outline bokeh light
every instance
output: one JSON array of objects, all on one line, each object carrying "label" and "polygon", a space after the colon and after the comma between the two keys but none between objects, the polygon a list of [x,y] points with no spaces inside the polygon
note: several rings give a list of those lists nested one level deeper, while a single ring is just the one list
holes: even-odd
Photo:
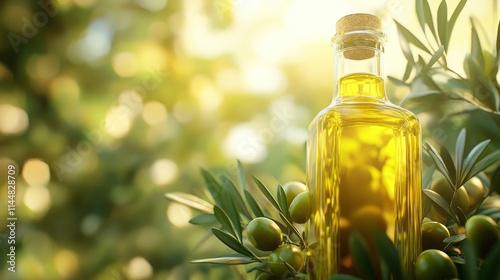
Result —
[{"label": "bokeh light", "polygon": [[12,105],[6,104],[0,104],[0,133],[9,135],[10,134],[20,134],[24,132],[28,128],[29,122],[28,116],[26,112],[22,109],[18,107]]},{"label": "bokeh light", "polygon": [[158,185],[163,185],[171,183],[177,178],[179,170],[178,169],[177,164],[173,161],[169,159],[158,159],[151,165],[150,172],[151,178],[154,183]]},{"label": "bokeh light", "polygon": [[143,257],[137,256],[130,260],[126,268],[127,273],[130,278],[132,279],[136,279],[140,280],[145,279],[150,279],[153,274],[153,269],[150,263],[145,259]]}]

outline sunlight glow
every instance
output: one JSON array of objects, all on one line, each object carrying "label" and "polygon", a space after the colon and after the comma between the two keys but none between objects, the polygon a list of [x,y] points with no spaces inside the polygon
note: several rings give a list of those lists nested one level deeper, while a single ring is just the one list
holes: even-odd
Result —
[{"label": "sunlight glow", "polygon": [[48,164],[43,161],[39,159],[28,159],[25,163],[22,170],[22,175],[25,181],[31,186],[46,186],[50,179],[50,173]]},{"label": "sunlight glow", "polygon": [[165,185],[173,182],[177,178],[178,174],[178,169],[177,165],[174,161],[167,159],[157,159],[152,165],[150,170],[150,174],[151,178],[155,184],[160,185]]},{"label": "sunlight glow", "polygon": [[137,256],[132,259],[131,259],[126,267],[126,271],[130,279],[138,279],[136,280],[145,279],[150,279],[153,275],[153,268],[149,262],[144,258],[140,256]]},{"label": "sunlight glow", "polygon": [[167,119],[167,111],[165,107],[162,103],[156,101],[153,101],[146,103],[142,112],[142,117],[143,119],[148,125],[153,126],[159,124],[165,123]]},{"label": "sunlight glow", "polygon": [[116,138],[121,138],[128,134],[130,129],[131,123],[129,116],[129,108],[125,106],[116,106],[118,107],[111,108],[106,115],[106,129],[110,135]]},{"label": "sunlight glow", "polygon": [[55,268],[62,279],[69,279],[73,278],[78,274],[80,263],[77,255],[73,251],[64,249],[57,252],[54,259],[54,264]]},{"label": "sunlight glow", "polygon": [[22,109],[18,107],[8,104],[0,104],[0,133],[5,134],[20,134],[24,132],[28,128],[29,122],[28,116],[26,112]]},{"label": "sunlight glow", "polygon": [[192,217],[192,212],[190,208],[184,205],[177,203],[170,203],[166,211],[167,217],[172,224],[178,227],[183,227],[189,225],[189,221]]}]

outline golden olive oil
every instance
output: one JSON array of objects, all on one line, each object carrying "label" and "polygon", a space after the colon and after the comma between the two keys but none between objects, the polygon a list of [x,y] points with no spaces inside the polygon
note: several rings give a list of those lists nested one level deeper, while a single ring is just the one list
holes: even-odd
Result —
[{"label": "golden olive oil", "polygon": [[[420,235],[421,209],[420,195],[421,191],[421,131],[419,122],[412,113],[392,104],[387,100],[380,66],[383,55],[383,37],[378,30],[368,30],[365,37],[361,36],[366,24],[356,24],[354,19],[354,33],[339,31],[334,39],[336,65],[335,97],[331,105],[318,114],[309,127],[307,181],[311,193],[312,213],[308,234],[310,245],[308,273],[312,279],[326,279],[331,275],[340,273],[362,276],[354,265],[349,243],[352,234],[356,232],[363,238],[379,278],[381,274],[375,240],[376,231],[384,233],[395,243],[399,253],[406,279],[413,278],[413,263],[421,249]],[[373,20],[374,16],[362,14],[353,15]]]}]

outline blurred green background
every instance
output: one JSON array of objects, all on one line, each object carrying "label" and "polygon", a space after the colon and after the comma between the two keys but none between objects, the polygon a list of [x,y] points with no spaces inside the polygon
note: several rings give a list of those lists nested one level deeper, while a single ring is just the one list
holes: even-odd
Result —
[{"label": "blurred green background", "polygon": [[[236,159],[241,160],[248,172],[255,174],[270,184],[295,180],[304,181],[305,145],[308,124],[319,111],[330,103],[332,97],[333,57],[329,42],[335,23],[341,16],[356,12],[374,13],[382,18],[389,38],[386,50],[386,73],[399,78],[406,67],[393,18],[416,30],[418,25],[413,1],[384,0],[328,1],[174,0],[52,0],[26,1],[0,1],[0,173],[0,225],[7,221],[7,164],[15,164],[17,172],[17,195],[16,273],[7,271],[7,229],[0,229],[0,279],[245,279],[244,270],[188,264],[190,260],[220,255],[228,252],[206,229],[187,224],[194,212],[182,205],[168,202],[164,197],[165,192],[179,191],[205,196],[199,173],[199,167],[235,176]],[[476,1],[466,7],[464,14],[479,16],[486,29],[483,34],[495,34],[498,20],[496,1]],[[423,119],[424,133],[430,140],[437,135],[450,135],[440,143],[454,140],[462,123],[446,124],[428,116]],[[462,58],[469,50],[469,35],[453,37],[447,62],[456,69],[462,69]],[[498,129],[470,121],[476,139],[495,138],[498,149]],[[408,94],[408,88],[388,83],[388,95],[395,104]],[[457,22],[456,30],[470,30],[468,19],[466,15]],[[430,1],[433,8],[441,1]]]}]

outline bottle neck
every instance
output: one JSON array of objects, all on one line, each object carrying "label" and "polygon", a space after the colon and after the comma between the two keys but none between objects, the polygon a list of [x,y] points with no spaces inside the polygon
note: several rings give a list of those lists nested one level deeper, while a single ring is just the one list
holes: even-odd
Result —
[{"label": "bottle neck", "polygon": [[386,102],[387,98],[385,92],[384,82],[383,61],[384,56],[383,45],[380,41],[370,42],[367,46],[366,42],[348,41],[338,40],[334,45],[334,102]]}]

